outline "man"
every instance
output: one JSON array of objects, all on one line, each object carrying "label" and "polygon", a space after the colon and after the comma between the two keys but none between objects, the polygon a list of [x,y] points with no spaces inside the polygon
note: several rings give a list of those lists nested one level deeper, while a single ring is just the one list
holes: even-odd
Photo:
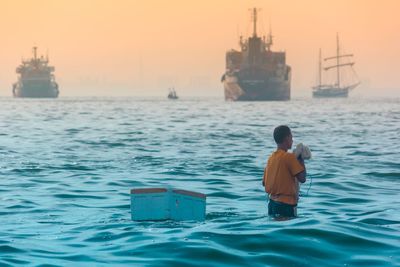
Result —
[{"label": "man", "polygon": [[286,152],[292,147],[293,141],[290,127],[282,125],[275,128],[273,133],[274,139],[277,145],[277,150],[269,157],[265,171],[264,169],[263,183],[265,190],[269,195],[268,215],[275,217],[297,217],[297,207],[299,191],[299,182],[304,183],[306,180],[306,169],[304,164],[304,160],[300,157],[298,158],[292,153]]}]

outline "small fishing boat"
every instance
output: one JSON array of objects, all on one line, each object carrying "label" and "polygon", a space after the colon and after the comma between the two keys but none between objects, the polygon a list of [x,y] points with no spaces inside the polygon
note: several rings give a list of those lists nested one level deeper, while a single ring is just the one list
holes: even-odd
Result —
[{"label": "small fishing boat", "polygon": [[168,95],[168,99],[170,99],[174,100],[178,99],[178,97],[174,88],[170,88],[169,91]]}]

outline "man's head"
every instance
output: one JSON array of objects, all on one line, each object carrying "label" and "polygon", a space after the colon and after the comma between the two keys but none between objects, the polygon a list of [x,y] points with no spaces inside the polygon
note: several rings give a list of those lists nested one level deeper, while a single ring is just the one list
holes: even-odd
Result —
[{"label": "man's head", "polygon": [[274,139],[278,146],[282,148],[287,150],[292,148],[293,141],[291,131],[289,127],[285,125],[282,125],[275,128],[273,133]]}]

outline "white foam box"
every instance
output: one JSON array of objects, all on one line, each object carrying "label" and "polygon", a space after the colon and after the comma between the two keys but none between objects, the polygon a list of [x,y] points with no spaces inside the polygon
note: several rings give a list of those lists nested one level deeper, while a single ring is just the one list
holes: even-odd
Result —
[{"label": "white foam box", "polygon": [[131,218],[136,221],[149,220],[166,220],[170,219],[179,221],[186,220],[193,220],[200,221],[205,220],[206,208],[206,195],[199,193],[185,190],[161,188],[140,188],[131,190]]},{"label": "white foam box", "polygon": [[200,193],[184,190],[176,189],[172,190],[170,200],[170,218],[174,220],[193,220],[200,221],[205,220],[206,208],[206,195]]}]

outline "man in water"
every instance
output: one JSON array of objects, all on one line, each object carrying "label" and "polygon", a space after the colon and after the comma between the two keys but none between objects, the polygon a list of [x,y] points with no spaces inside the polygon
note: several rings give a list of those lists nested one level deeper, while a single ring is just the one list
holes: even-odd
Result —
[{"label": "man in water", "polygon": [[304,164],[304,160],[300,157],[296,158],[295,154],[286,152],[293,147],[292,146],[293,141],[290,127],[282,125],[275,128],[273,133],[274,139],[277,145],[277,150],[269,157],[265,171],[264,169],[263,184],[265,191],[269,194],[268,215],[275,217],[297,217],[297,207],[299,192],[299,182],[304,183],[306,180],[306,169]]}]

